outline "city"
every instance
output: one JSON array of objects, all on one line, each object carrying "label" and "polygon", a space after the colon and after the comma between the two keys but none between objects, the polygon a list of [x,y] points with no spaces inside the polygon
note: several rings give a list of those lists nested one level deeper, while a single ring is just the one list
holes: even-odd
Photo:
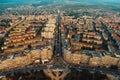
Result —
[{"label": "city", "polygon": [[[1,8],[2,12],[0,18],[0,76],[1,80],[119,80],[120,78],[120,10],[119,12],[120,6],[118,5],[105,5],[101,6],[101,4],[94,4],[74,2],[65,0],[67,1],[58,3],[56,2],[46,5],[42,6],[36,3],[32,4],[22,5],[15,7],[9,7],[5,9]],[[74,73],[79,76],[75,77]],[[41,75],[39,79],[37,75]],[[79,75],[83,75],[84,72],[84,77]],[[44,78],[45,75],[48,78]],[[69,75],[74,75],[72,76]]]}]

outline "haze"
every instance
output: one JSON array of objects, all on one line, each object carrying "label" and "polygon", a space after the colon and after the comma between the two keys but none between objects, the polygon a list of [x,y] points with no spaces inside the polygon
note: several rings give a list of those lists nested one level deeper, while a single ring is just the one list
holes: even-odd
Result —
[{"label": "haze", "polygon": [[[11,2],[20,3],[18,2],[23,3],[27,3],[32,2],[30,3],[34,2],[41,1],[47,2],[50,1],[48,2],[59,1],[63,1],[61,0],[0,0],[0,3],[7,3]],[[92,2],[90,3],[95,2],[109,2],[120,3],[120,0],[63,0],[66,1],[70,1],[83,2]]]}]

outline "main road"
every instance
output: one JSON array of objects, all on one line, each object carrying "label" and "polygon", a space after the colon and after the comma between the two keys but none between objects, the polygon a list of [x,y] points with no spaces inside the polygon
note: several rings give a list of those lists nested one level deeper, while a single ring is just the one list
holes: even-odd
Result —
[{"label": "main road", "polygon": [[54,54],[57,56],[62,57],[62,52],[63,54],[62,47],[62,42],[61,29],[61,17],[59,12],[58,15],[56,22],[57,21],[56,25],[57,27],[56,26],[55,37],[55,41],[54,50]]}]

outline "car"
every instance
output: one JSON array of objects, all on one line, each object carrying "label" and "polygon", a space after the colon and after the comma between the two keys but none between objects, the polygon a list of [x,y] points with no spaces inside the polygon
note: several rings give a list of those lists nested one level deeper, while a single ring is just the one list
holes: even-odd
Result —
[{"label": "car", "polygon": [[59,54],[55,55],[58,57],[61,55]]},{"label": "car", "polygon": [[49,68],[53,67],[53,65],[47,65],[47,68]]},{"label": "car", "polygon": [[41,61],[43,62],[41,63],[45,64],[49,62],[49,60],[47,59],[45,59]]},{"label": "car", "polygon": [[37,64],[41,62],[40,59],[38,59],[33,62],[36,64]]}]

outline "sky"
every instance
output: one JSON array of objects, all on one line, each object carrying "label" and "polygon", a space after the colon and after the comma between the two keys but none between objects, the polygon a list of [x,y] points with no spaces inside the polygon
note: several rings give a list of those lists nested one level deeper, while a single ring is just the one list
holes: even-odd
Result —
[{"label": "sky", "polygon": [[[92,2],[90,3],[95,2],[115,2],[115,3],[119,2],[120,4],[120,0],[71,0],[69,1],[73,1],[84,2]],[[13,2],[18,3],[20,2],[23,3],[21,2],[25,3],[38,1],[42,1],[40,0],[0,0],[0,3],[6,3]],[[54,1],[52,0],[41,0],[43,1],[47,1],[45,2],[50,1]],[[53,0],[56,1],[60,1],[58,0]],[[68,2],[69,0],[67,0]],[[64,0],[64,1],[65,1],[65,0]]]},{"label": "sky", "polygon": [[33,2],[37,0],[0,0],[0,3],[12,3],[10,2],[14,3],[13,2],[17,3],[22,2],[20,3],[24,2],[23,3],[29,2]]}]

